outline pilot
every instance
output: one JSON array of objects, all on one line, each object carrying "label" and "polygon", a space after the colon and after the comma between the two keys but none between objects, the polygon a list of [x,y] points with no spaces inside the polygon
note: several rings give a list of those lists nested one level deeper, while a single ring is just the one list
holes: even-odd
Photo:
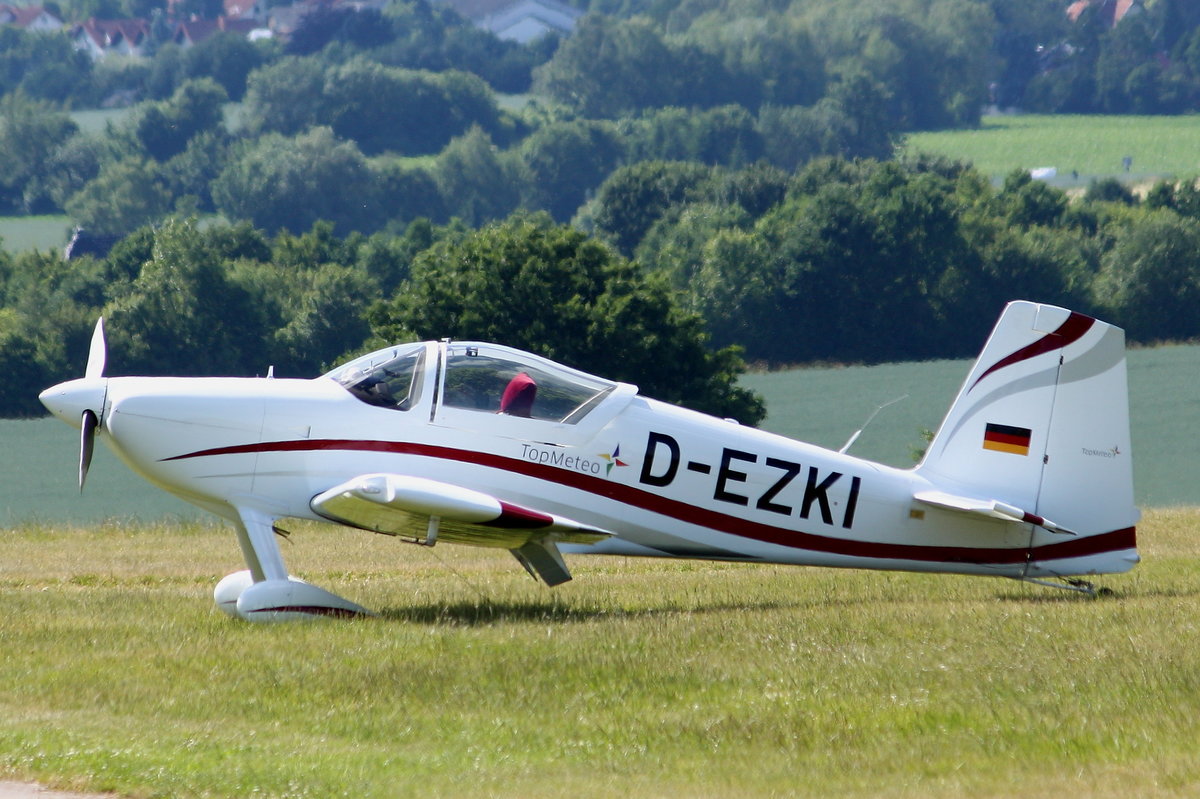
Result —
[{"label": "pilot", "polygon": [[520,372],[510,380],[503,393],[501,400],[499,413],[514,416],[530,418],[534,401],[536,397],[537,384],[526,372]]},{"label": "pilot", "polygon": [[381,369],[376,371],[351,386],[351,391],[364,401],[370,404],[383,407],[395,407],[396,403],[392,395],[391,385],[387,381],[385,371]]}]

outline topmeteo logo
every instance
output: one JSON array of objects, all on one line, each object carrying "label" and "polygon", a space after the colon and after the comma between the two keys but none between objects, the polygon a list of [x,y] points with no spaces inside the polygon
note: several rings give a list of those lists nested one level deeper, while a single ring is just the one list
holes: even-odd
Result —
[{"label": "topmeteo logo", "polygon": [[606,477],[610,475],[612,470],[616,466],[623,467],[629,465],[619,458],[620,452],[620,445],[618,444],[611,453],[600,453],[598,456],[606,462]]},{"label": "topmeteo logo", "polygon": [[602,463],[591,458],[568,454],[562,450],[554,449],[528,444],[522,444],[522,458],[531,462],[579,472],[599,476],[604,467]]},{"label": "topmeteo logo", "polygon": [[1086,456],[1093,457],[1097,457],[1109,459],[1114,459],[1122,454],[1118,446],[1104,449],[1097,449],[1085,447],[1081,448],[1081,452]]}]

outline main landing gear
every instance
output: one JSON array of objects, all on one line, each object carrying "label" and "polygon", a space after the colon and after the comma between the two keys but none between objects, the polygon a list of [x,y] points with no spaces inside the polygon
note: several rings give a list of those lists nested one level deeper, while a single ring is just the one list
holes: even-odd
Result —
[{"label": "main landing gear", "polygon": [[1097,598],[1114,596],[1115,592],[1111,589],[1106,587],[1097,587],[1093,583],[1078,578],[1062,577],[1057,581],[1026,577],[1020,579],[1021,581],[1057,589],[1082,593],[1092,598]]}]

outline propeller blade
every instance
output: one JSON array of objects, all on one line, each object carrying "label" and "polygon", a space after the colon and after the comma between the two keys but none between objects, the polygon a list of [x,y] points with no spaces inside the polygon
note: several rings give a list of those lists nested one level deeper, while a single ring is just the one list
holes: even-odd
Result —
[{"label": "propeller blade", "polygon": [[95,431],[99,424],[99,420],[95,412],[89,410],[83,410],[81,422],[80,456],[79,467],[79,486],[82,494],[85,480],[93,457],[95,439]]},{"label": "propeller blade", "polygon": [[103,317],[99,317],[96,324],[90,344],[88,361],[85,370],[85,377],[101,377],[106,364],[106,345],[103,322]]}]

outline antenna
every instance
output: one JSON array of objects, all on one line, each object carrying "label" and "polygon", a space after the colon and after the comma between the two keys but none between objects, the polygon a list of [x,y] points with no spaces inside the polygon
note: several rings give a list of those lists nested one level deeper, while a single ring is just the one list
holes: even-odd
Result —
[{"label": "antenna", "polygon": [[843,447],[838,450],[839,454],[845,454],[857,439],[860,435],[873,420],[880,411],[889,406],[905,399],[910,395],[906,394],[895,398],[876,407],[859,429],[855,431]]}]

